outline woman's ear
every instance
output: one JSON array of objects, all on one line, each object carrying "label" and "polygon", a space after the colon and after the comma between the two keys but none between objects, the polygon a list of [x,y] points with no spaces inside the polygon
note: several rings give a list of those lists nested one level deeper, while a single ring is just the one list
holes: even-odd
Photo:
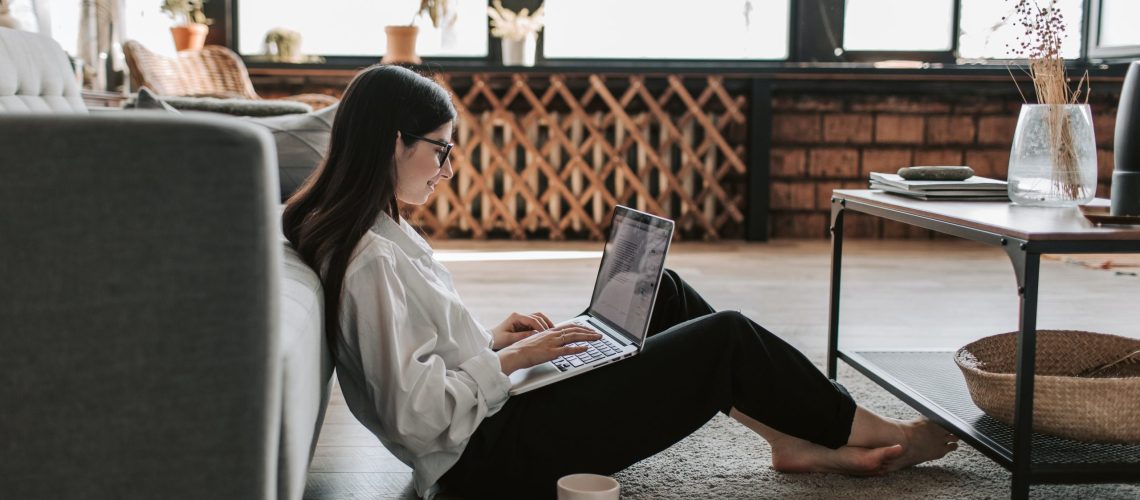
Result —
[{"label": "woman's ear", "polygon": [[405,153],[406,148],[402,140],[402,135],[398,130],[395,140],[395,157],[402,157]]}]

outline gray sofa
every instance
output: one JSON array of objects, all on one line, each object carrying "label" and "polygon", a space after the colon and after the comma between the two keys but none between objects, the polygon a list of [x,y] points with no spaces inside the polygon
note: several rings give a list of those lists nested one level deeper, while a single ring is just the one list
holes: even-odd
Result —
[{"label": "gray sofa", "polygon": [[24,499],[75,498],[300,499],[330,390],[332,366],[323,338],[320,280],[281,239],[274,144],[265,130],[233,118],[140,112],[87,115],[63,51],[49,39],[0,27],[0,325],[0,497]]}]

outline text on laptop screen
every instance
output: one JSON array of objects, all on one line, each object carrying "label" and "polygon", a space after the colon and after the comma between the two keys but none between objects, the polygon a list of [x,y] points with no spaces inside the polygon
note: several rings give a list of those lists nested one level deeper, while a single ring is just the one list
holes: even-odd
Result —
[{"label": "text on laptop screen", "polygon": [[658,277],[662,268],[671,233],[668,223],[663,224],[650,218],[634,213],[620,211],[615,214],[610,236],[604,254],[591,303],[590,314],[603,318],[626,334],[641,341],[652,309]]}]

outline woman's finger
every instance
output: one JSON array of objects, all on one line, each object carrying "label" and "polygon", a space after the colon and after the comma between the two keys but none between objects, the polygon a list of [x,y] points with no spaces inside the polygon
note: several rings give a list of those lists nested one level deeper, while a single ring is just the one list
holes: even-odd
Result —
[{"label": "woman's finger", "polygon": [[565,346],[557,348],[556,351],[559,355],[577,354],[588,350],[588,346],[582,345],[572,345],[570,346]]},{"label": "woman's finger", "polygon": [[543,330],[547,329],[551,326],[540,317],[535,314],[527,316],[531,320],[538,330]]},{"label": "woman's finger", "polygon": [[584,326],[576,324],[568,324],[552,328],[548,331],[564,333],[579,332],[594,332],[594,330]]},{"label": "woman's finger", "polygon": [[542,323],[533,317],[516,313],[512,313],[511,321],[516,331],[523,328],[534,330],[545,330],[546,328]]},{"label": "woman's finger", "polygon": [[602,337],[600,334],[590,331],[583,331],[577,332],[565,333],[559,336],[559,340],[564,344],[576,342],[590,342],[598,340]]},{"label": "woman's finger", "polygon": [[540,312],[536,312],[532,315],[538,319],[543,323],[544,327],[543,329],[547,329],[552,328],[554,324],[546,315]]}]

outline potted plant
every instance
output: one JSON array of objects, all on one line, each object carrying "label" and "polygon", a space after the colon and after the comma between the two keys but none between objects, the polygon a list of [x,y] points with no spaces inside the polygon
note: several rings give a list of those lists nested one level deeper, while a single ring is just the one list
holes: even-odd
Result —
[{"label": "potted plant", "polygon": [[265,46],[265,52],[271,60],[285,62],[300,62],[303,58],[301,51],[302,36],[299,32],[285,28],[278,27],[272,29],[267,32],[264,42]]},{"label": "potted plant", "polygon": [[450,12],[449,0],[421,0],[420,6],[413,16],[412,21],[407,25],[391,25],[384,27],[387,38],[387,50],[380,62],[387,64],[419,64],[423,61],[416,52],[415,46],[419,30],[415,23],[416,17],[426,13],[434,26],[438,28],[445,12]]},{"label": "potted plant", "polygon": [[208,26],[212,21],[205,16],[201,8],[206,0],[163,0],[161,10],[173,19],[176,24],[171,29],[176,51],[199,50],[204,46],[206,36],[208,32]]},{"label": "potted plant", "polygon": [[503,7],[500,0],[494,0],[492,7],[488,7],[488,14],[491,19],[491,34],[501,39],[502,47],[502,64],[507,65],[515,65],[534,66],[535,58],[538,32],[542,30],[544,23],[544,5],[540,5],[532,14],[525,8],[517,13]]}]

